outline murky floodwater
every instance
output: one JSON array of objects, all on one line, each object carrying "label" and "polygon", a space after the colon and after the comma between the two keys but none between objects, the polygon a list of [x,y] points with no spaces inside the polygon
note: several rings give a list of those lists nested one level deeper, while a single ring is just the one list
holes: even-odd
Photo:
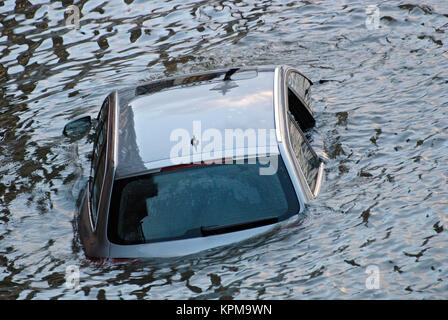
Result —
[{"label": "murky floodwater", "polygon": [[[413,4],[409,1],[198,1],[187,4],[182,1],[75,1],[81,13],[79,30],[65,28],[65,9],[74,1],[9,0],[0,2],[0,296],[4,299],[179,298],[220,299],[362,298],[448,298],[448,11],[448,0],[426,1],[425,5]],[[83,114],[95,115],[104,97],[110,90],[165,76],[239,65],[258,65],[287,64],[296,66],[314,81],[314,106],[317,122],[313,143],[328,155],[324,186],[319,199],[308,208],[302,222],[242,244],[181,259],[157,260],[121,265],[98,265],[86,259],[77,239],[73,223],[77,195],[87,179],[89,146],[84,139],[77,146],[61,136],[61,131],[67,121]],[[365,26],[367,4],[379,4],[381,28],[370,30]],[[79,266],[81,279],[77,290],[65,287],[66,266]],[[368,266],[377,266],[380,276],[380,289],[366,289]]]}]

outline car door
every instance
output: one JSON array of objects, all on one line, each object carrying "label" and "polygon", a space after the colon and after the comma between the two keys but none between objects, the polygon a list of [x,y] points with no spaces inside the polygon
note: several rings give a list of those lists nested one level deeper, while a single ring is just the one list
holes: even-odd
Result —
[{"label": "car door", "polygon": [[87,256],[108,256],[109,247],[109,243],[106,236],[107,232],[106,228],[112,187],[113,183],[115,168],[116,123],[117,109],[116,103],[117,99],[117,93],[113,91],[104,101],[98,115],[96,128],[94,139],[89,182],[88,182],[85,201],[80,218],[79,229],[81,237]]},{"label": "car door", "polygon": [[90,170],[89,189],[90,217],[93,231],[95,230],[97,225],[98,215],[100,208],[100,201],[104,183],[107,166],[107,147],[108,141],[107,137],[110,101],[110,97],[108,96],[103,103],[97,118],[97,130],[96,130],[92,156],[91,171]]},{"label": "car door", "polygon": [[286,116],[286,125],[288,134],[290,150],[293,154],[295,159],[295,163],[299,179],[309,198],[313,198],[318,194],[321,183],[323,168],[323,163],[311,146],[309,140],[310,135],[309,130],[315,126],[315,120],[312,113],[311,104],[310,90],[312,83],[309,79],[305,77],[299,72],[291,68],[286,68],[284,76],[284,89]]}]

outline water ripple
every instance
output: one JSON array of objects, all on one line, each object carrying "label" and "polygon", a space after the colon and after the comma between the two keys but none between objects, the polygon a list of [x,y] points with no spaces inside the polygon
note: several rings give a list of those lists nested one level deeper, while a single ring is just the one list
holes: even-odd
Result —
[{"label": "water ripple", "polygon": [[[428,1],[424,5],[401,1],[371,1],[367,3],[342,0],[329,2],[289,1],[155,1],[148,4],[141,1],[75,1],[81,12],[80,29],[65,28],[67,2],[9,0],[0,2],[0,283],[0,298],[15,299],[181,299],[414,298],[447,298],[448,263],[447,244],[448,101],[448,54],[446,50],[448,27],[448,2]],[[76,199],[87,177],[89,143],[71,144],[60,135],[66,121],[84,114],[95,115],[104,96],[112,89],[166,76],[239,65],[286,64],[296,66],[315,81],[313,100],[317,122],[313,144],[328,160],[322,192],[318,200],[309,207],[301,220],[254,240],[180,259],[152,260],[123,264],[97,264],[86,259],[77,239],[74,221]],[[365,25],[366,4],[378,4],[381,13],[380,30],[368,30]],[[81,280],[78,290],[65,287],[65,268],[70,265],[80,266]],[[372,265],[379,267],[381,278],[380,290],[366,290],[366,268]]]}]

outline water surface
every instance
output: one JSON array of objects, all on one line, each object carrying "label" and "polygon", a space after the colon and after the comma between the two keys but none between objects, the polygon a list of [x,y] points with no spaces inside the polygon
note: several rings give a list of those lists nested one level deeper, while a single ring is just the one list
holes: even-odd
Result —
[{"label": "water surface", "polygon": [[[0,298],[5,299],[277,299],[350,298],[417,299],[448,298],[448,187],[448,52],[448,2],[432,0],[423,5],[410,1],[190,1],[86,1],[8,0],[0,3]],[[89,173],[88,157],[91,147],[85,138],[76,145],[60,135],[65,123],[83,114],[95,116],[103,99],[111,90],[168,76],[237,65],[259,65],[286,64],[297,67],[314,81],[313,102],[317,124],[312,142],[328,159],[323,187],[319,199],[310,205],[300,221],[254,240],[180,259],[154,260],[121,265],[96,264],[86,259],[76,235],[74,220],[76,199]],[[366,6],[376,3],[380,10],[380,29],[370,30],[365,26]],[[77,5],[81,12],[80,29],[65,28],[65,9],[72,4]],[[65,270],[70,265],[79,266],[81,278],[79,288],[69,290],[65,285]],[[366,269],[373,265],[380,270],[380,289],[366,289]]]}]

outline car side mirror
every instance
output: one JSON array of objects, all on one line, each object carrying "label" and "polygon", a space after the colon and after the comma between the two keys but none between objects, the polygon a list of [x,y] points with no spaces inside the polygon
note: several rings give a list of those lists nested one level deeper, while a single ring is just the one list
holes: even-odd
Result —
[{"label": "car side mirror", "polygon": [[63,131],[64,136],[68,137],[73,139],[80,138],[86,134],[90,129],[92,124],[92,120],[90,116],[86,116],[72,121],[66,124]]}]

